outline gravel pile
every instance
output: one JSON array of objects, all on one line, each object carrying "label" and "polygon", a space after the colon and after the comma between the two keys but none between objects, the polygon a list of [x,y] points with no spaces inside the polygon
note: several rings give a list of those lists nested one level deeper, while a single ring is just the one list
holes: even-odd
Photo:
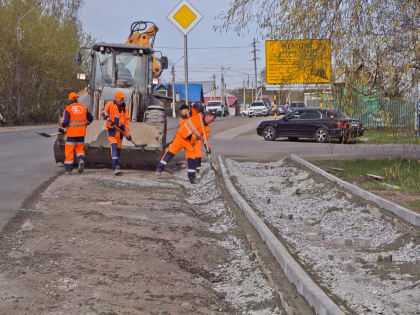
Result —
[{"label": "gravel pile", "polygon": [[218,292],[236,309],[244,314],[283,314],[284,312],[277,305],[277,300],[274,295],[273,291],[261,268],[255,259],[251,250],[246,246],[245,241],[240,238],[238,231],[238,227],[235,222],[220,194],[215,181],[215,174],[210,168],[208,164],[204,164],[202,168],[203,177],[195,185],[191,185],[186,178],[186,170],[184,169],[174,174],[177,182],[182,184],[187,190],[189,195],[187,201],[192,204],[198,206],[197,211],[208,218],[209,226],[209,232],[219,234],[220,238],[219,245],[228,250],[230,257],[230,261],[224,264],[220,264],[217,269],[213,271],[218,280],[214,284],[214,290]]},{"label": "gravel pile", "polygon": [[273,163],[240,163],[227,159],[227,164],[234,183],[239,191],[258,212],[283,238],[288,244],[291,250],[315,277],[320,285],[330,291],[342,300],[358,314],[420,314],[420,241],[418,235],[409,234],[406,229],[396,226],[392,220],[381,215],[379,210],[357,198],[326,180],[297,167],[285,160]]}]

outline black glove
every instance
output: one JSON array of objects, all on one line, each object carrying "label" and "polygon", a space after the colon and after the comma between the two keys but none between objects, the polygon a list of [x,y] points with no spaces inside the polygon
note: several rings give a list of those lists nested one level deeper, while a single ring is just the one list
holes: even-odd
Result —
[{"label": "black glove", "polygon": [[185,139],[190,140],[192,139],[192,135],[190,135]]},{"label": "black glove", "polygon": [[58,127],[58,132],[64,134],[65,133],[64,129],[60,127],[59,129]]},{"label": "black glove", "polygon": [[114,126],[114,123],[109,117],[108,120],[111,126]]},{"label": "black glove", "polygon": [[128,141],[132,141],[132,139],[131,135],[127,135],[129,136],[126,136],[126,138]]},{"label": "black glove", "polygon": [[211,154],[211,150],[209,147],[206,151],[207,156],[208,155]]}]

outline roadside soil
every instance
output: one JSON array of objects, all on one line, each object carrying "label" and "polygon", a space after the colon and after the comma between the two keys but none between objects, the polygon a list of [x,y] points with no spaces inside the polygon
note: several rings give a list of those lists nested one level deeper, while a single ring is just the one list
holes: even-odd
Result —
[{"label": "roadside soil", "polygon": [[191,188],[186,180],[186,170],[180,172],[175,166],[172,174],[166,173],[157,178],[153,172],[127,170],[122,177],[113,177],[110,170],[86,170],[84,174],[58,177],[33,206],[21,212],[7,225],[0,238],[0,314],[213,314],[217,313],[282,314],[282,309],[263,273],[252,259],[252,252],[246,245],[215,189],[214,176],[202,183],[212,190],[210,196],[200,198],[199,190],[204,191],[204,187]]},{"label": "roadside soil", "polygon": [[413,211],[417,213],[420,213],[420,208],[412,207],[406,204],[409,203],[407,202],[420,200],[420,195],[414,195],[404,192],[400,191],[388,190],[368,190],[372,193],[379,196],[392,202],[400,205]]}]

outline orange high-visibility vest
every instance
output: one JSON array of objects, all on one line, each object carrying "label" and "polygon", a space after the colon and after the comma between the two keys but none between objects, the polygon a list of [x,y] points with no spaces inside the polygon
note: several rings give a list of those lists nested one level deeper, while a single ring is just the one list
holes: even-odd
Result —
[{"label": "orange high-visibility vest", "polygon": [[[70,118],[69,123],[67,127],[67,137],[81,137],[86,135],[86,128],[88,124],[87,115],[87,108],[85,105],[78,103],[72,103],[66,107],[65,111],[69,112]],[[65,114],[62,118],[64,119]]]},{"label": "orange high-visibility vest", "polygon": [[[105,106],[103,113],[104,114],[110,118],[110,120],[128,135],[130,135],[129,127],[130,121],[130,117],[126,107],[125,106],[121,112],[120,112],[118,108],[118,105],[113,101],[109,101]],[[113,128],[108,120],[106,122],[106,127],[109,128]]]},{"label": "orange high-visibility vest", "polygon": [[[204,116],[202,113],[198,113],[196,109],[192,107],[192,114],[190,118],[183,120],[183,124],[180,124],[178,131],[182,137],[186,139],[190,137],[192,142],[194,142],[203,138],[205,132],[207,139],[210,131],[210,127],[206,125],[204,121]],[[206,133],[206,129],[208,129],[207,131]],[[204,131],[203,129],[204,126]]]}]

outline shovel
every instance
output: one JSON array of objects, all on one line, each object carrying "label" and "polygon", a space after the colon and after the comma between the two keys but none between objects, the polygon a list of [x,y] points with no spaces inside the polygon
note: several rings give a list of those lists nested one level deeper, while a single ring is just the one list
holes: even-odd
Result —
[{"label": "shovel", "polygon": [[[206,151],[209,148],[208,141],[205,131],[203,122],[202,117],[199,113],[199,115],[201,124],[203,133],[204,140],[206,147]],[[211,160],[211,155],[209,152],[208,157],[210,165],[210,166],[215,173],[218,174],[218,171],[214,165],[212,159]]]},{"label": "shovel", "polygon": [[[147,146],[147,144],[136,144],[133,140],[129,140],[135,145],[133,146],[143,148]],[[123,134],[123,135],[127,137],[127,134],[117,126],[116,125],[112,126],[118,131]]]},{"label": "shovel", "polygon": [[42,132],[36,132],[37,134],[43,137],[48,137],[46,138],[56,136],[62,133],[59,132],[51,134],[49,134]]}]

